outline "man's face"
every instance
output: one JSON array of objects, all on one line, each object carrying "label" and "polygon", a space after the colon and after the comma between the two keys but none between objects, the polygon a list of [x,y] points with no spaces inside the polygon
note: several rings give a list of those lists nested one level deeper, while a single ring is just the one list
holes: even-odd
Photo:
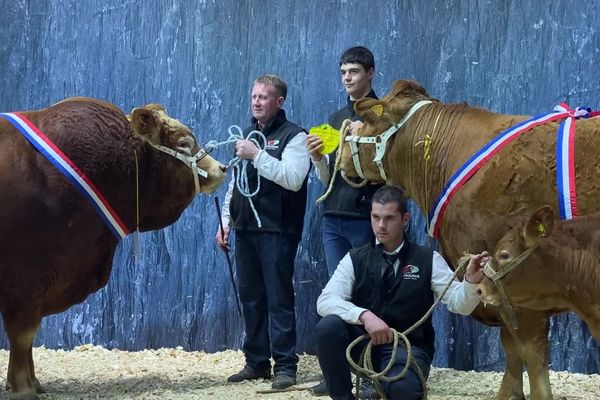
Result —
[{"label": "man's face", "polygon": [[385,251],[394,251],[403,241],[404,224],[408,223],[409,213],[402,214],[396,202],[392,202],[384,204],[373,202],[371,212],[371,223],[373,231],[377,239],[383,246]]},{"label": "man's face", "polygon": [[342,82],[351,100],[357,100],[367,96],[371,89],[371,82],[374,73],[374,69],[370,67],[369,71],[365,71],[365,69],[361,64],[355,63],[343,63],[340,67]]},{"label": "man's face", "polygon": [[264,126],[276,117],[283,103],[284,97],[278,96],[275,89],[271,84],[257,83],[253,86],[252,91],[251,104],[253,116],[257,119],[261,126]]}]

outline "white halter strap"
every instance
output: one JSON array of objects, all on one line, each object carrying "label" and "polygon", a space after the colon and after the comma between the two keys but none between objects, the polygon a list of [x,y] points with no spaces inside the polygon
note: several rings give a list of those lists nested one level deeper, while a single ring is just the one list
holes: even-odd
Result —
[{"label": "white halter strap", "polygon": [[208,177],[208,172],[202,169],[197,166],[197,162],[208,154],[205,150],[201,148],[195,155],[191,156],[178,152],[172,149],[165,146],[160,145],[156,145],[150,142],[149,143],[150,145],[158,150],[171,156],[181,161],[188,167],[192,170],[196,192],[196,194],[200,193],[200,187],[198,175],[206,178]]},{"label": "white halter strap", "polygon": [[355,169],[358,175],[363,179],[365,179],[360,163],[358,147],[358,143],[370,143],[375,145],[375,156],[373,160],[378,167],[383,180],[388,181],[383,166],[383,159],[387,146],[388,141],[412,116],[415,112],[423,106],[433,102],[429,100],[421,100],[412,106],[409,110],[399,122],[392,126],[384,132],[376,136],[366,137],[362,136],[352,135],[345,137],[345,141],[349,143],[351,150],[352,158]]}]

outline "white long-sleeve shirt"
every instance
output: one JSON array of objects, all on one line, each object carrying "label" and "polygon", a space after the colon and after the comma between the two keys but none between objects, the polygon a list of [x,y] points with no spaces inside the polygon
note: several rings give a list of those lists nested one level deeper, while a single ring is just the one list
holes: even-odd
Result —
[{"label": "white long-sleeve shirt", "polygon": [[[358,317],[367,309],[359,307],[350,302],[355,281],[354,269],[351,256],[347,254],[339,263],[333,275],[321,293],[317,301],[317,310],[320,316],[337,315],[349,324],[362,324]],[[441,301],[452,312],[468,315],[475,309],[479,302],[479,298],[477,294],[477,285],[462,281],[454,280]],[[453,272],[440,254],[433,251],[432,267],[431,288],[438,299],[447,284],[453,277]],[[393,267],[398,270],[398,260]],[[393,253],[398,253],[403,244]]]},{"label": "white long-sleeve shirt", "polygon": [[312,163],[315,168],[315,174],[320,181],[324,184],[327,185],[330,179],[329,162],[329,155],[324,155],[320,161],[315,161],[311,158]]},{"label": "white long-sleeve shirt", "polygon": [[[284,149],[280,160],[270,155],[262,149],[253,160],[253,164],[260,176],[273,182],[288,190],[296,192],[300,190],[310,168],[310,156],[306,148],[306,142],[307,134],[304,132],[300,132],[289,141]],[[222,222],[225,227],[230,226],[231,218],[229,208],[232,195],[235,183],[235,179],[232,175],[222,207]]]}]

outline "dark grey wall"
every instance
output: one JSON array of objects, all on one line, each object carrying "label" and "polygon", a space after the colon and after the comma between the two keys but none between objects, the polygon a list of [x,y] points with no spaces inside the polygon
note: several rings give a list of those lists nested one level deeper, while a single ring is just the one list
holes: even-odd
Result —
[{"label": "dark grey wall", "polygon": [[[560,101],[597,108],[600,83],[598,78],[600,10],[575,1],[353,1],[311,0],[299,2],[269,0],[179,1],[53,0],[0,1],[0,19],[0,111],[40,108],[69,96],[91,96],[111,101],[126,111],[148,102],[161,102],[171,114],[190,126],[203,141],[225,138],[230,124],[245,125],[249,117],[249,92],[252,79],[263,73],[278,73],[288,81],[290,93],[285,106],[291,119],[306,127],[321,123],[346,100],[339,79],[337,60],[343,49],[360,43],[371,48],[377,57],[376,91],[383,95],[396,78],[415,78],[433,95],[446,102],[464,101],[505,113],[532,114],[551,110]],[[131,238],[126,239],[117,250],[112,277],[106,288],[64,313],[45,319],[35,344],[64,349],[87,342],[130,350],[180,346],[186,349],[213,351],[239,347],[242,337],[241,323],[236,313],[224,256],[215,249],[214,240],[217,224],[212,196],[199,196],[176,224],[161,231],[142,234],[143,254],[139,263],[133,262]],[[497,331],[439,309],[434,316],[438,335],[436,365],[487,370],[501,368],[503,361]],[[296,264],[299,352],[314,350],[312,333],[316,318],[314,303],[326,278],[320,234],[320,211],[313,202],[324,188],[311,175],[305,233]],[[551,323],[552,368],[598,373],[599,350],[582,323],[572,315],[563,315]],[[423,220],[415,210],[411,236],[423,243]],[[223,162],[229,159],[224,149],[215,153]],[[0,346],[7,347],[6,337],[0,334]],[[224,187],[216,194],[223,198]]]}]

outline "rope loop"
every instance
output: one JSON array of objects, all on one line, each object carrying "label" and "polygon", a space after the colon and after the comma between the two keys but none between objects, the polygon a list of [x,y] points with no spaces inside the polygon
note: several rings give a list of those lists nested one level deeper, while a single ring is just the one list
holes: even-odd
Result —
[{"label": "rope loop", "polygon": [[[356,392],[358,397],[361,376],[369,378],[374,382],[377,391],[383,400],[387,400],[381,385],[381,381],[391,382],[400,379],[406,375],[408,368],[412,365],[421,382],[423,389],[423,399],[426,400],[427,394],[426,380],[423,373],[412,355],[412,348],[407,336],[413,331],[427,320],[437,305],[441,300],[459,273],[466,268],[470,260],[470,254],[465,253],[461,258],[452,278],[446,285],[441,294],[423,317],[402,333],[391,328],[394,338],[393,342],[392,355],[387,366],[380,373],[374,370],[371,356],[372,344],[370,340],[362,352],[358,364],[352,359],[351,352],[355,346],[363,340],[371,339],[368,334],[363,335],[354,340],[346,349],[346,356],[347,360],[356,373],[357,377],[356,382]],[[399,339],[403,339],[402,340],[407,352],[407,361],[405,367],[398,375],[389,377],[385,375],[392,367],[396,357]]]},{"label": "rope loop", "polygon": [[[257,174],[257,187],[253,191],[250,187],[247,172],[251,161],[235,156],[227,163],[227,168],[233,167],[235,172],[235,184],[240,194],[248,199],[259,228],[263,226],[257,211],[251,198],[257,194],[260,190],[261,178],[260,174]],[[218,142],[215,140],[208,141],[203,147],[209,152],[223,145],[236,142],[239,140],[248,140],[254,143],[260,150],[264,150],[266,143],[266,138],[262,132],[255,130],[252,131],[244,138],[242,129],[236,125],[231,125],[228,129],[228,138],[224,141]],[[262,145],[259,140],[262,140]]]}]

